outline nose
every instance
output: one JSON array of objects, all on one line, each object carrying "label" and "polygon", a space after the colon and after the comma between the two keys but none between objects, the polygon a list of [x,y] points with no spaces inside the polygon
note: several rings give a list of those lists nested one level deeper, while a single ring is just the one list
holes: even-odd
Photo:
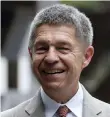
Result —
[{"label": "nose", "polygon": [[54,47],[53,47],[49,48],[49,49],[44,60],[46,63],[50,64],[57,63],[59,60],[59,58],[56,51]]}]

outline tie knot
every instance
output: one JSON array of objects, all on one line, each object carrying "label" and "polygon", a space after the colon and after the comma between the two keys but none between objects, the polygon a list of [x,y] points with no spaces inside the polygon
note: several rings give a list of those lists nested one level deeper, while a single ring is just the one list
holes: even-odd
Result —
[{"label": "tie knot", "polygon": [[57,112],[58,112],[59,117],[66,117],[67,113],[70,111],[66,105],[62,106],[60,106]]}]

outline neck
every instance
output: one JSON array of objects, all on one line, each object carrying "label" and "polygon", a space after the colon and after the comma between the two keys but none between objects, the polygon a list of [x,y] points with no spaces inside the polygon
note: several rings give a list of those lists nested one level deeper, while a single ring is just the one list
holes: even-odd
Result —
[{"label": "neck", "polygon": [[79,87],[78,86],[72,90],[62,90],[64,91],[60,90],[55,91],[57,90],[44,90],[44,91],[50,98],[54,100],[58,103],[64,104],[65,103],[69,101],[77,92]]}]

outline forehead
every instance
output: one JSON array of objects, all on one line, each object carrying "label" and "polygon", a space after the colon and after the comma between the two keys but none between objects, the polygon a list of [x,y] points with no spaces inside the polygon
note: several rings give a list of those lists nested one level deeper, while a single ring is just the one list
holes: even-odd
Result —
[{"label": "forehead", "polygon": [[75,30],[72,25],[52,25],[44,24],[40,26],[37,30],[36,32],[38,36],[39,32],[40,34],[43,33],[50,33],[48,32],[52,33],[50,32],[54,33],[58,33],[59,32],[64,33],[68,35],[74,36],[75,32]]},{"label": "forehead", "polygon": [[74,41],[74,42],[77,41],[75,34],[75,28],[73,26],[69,25],[52,25],[45,24],[41,25],[38,29],[37,27],[36,34],[36,38],[35,43],[42,40],[43,41],[44,40],[45,41],[52,42],[56,41],[60,41],[64,42],[69,41],[70,43]]}]

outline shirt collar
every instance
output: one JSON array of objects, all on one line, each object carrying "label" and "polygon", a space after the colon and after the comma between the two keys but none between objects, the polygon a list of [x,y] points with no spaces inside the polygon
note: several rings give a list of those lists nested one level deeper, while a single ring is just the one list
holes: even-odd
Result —
[{"label": "shirt collar", "polygon": [[77,92],[67,103],[63,104],[58,103],[52,99],[46,94],[42,88],[41,89],[41,97],[43,101],[45,108],[45,113],[46,117],[52,117],[56,112],[59,107],[63,105],[66,105],[71,111],[72,112],[78,117],[81,117],[82,115],[83,100],[83,92],[80,82],[79,84],[79,88]]}]

